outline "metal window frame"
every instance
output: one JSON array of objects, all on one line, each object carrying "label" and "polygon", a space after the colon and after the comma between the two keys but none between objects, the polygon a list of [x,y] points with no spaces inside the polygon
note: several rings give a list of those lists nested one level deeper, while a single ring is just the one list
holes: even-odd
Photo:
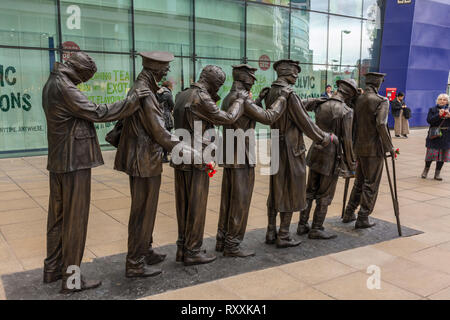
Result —
[{"label": "metal window frame", "polygon": [[[326,64],[308,63],[301,64],[319,65],[323,65],[328,69],[331,65],[328,60],[329,54],[329,24],[331,16],[336,16],[361,20],[360,51],[360,64],[362,55],[362,36],[363,22],[370,20],[363,17],[364,4],[364,0],[362,2],[361,15],[357,17],[334,13],[330,13],[330,0],[328,0],[328,6],[327,11],[321,11],[294,7],[290,1],[288,6],[248,0],[230,0],[230,2],[242,2],[244,10],[242,25],[243,35],[241,40],[242,50],[242,57],[238,58],[219,57],[198,57],[196,54],[196,0],[190,0],[191,4],[190,9],[190,19],[191,49],[188,55],[175,55],[175,57],[189,59],[191,64],[191,78],[195,80],[196,72],[196,63],[197,59],[210,59],[226,61],[233,61],[240,60],[244,63],[257,60],[252,59],[248,59],[248,34],[247,30],[248,10],[249,3],[253,6],[258,6],[279,7],[289,11],[288,32],[288,58],[291,58],[291,45],[292,11],[303,11],[323,14],[327,15],[327,33],[326,60]],[[128,55],[131,57],[133,80],[136,80],[136,68],[135,63],[137,54],[135,44],[135,11],[134,0],[129,0],[130,24],[131,47],[129,51],[84,50],[82,50],[88,53],[107,54]],[[4,45],[0,44],[0,48],[27,50],[39,50],[56,51],[61,62],[64,51],[75,51],[73,50],[67,50],[62,47],[63,42],[62,25],[61,0],[54,0],[56,8],[57,32],[58,39],[56,48],[25,46]],[[361,78],[361,67],[359,64],[359,78]],[[326,82],[328,82],[328,71],[326,74]],[[356,67],[352,65],[339,65],[342,66],[349,66]],[[385,1],[381,6],[385,7]],[[384,12],[383,7],[381,12]]]}]

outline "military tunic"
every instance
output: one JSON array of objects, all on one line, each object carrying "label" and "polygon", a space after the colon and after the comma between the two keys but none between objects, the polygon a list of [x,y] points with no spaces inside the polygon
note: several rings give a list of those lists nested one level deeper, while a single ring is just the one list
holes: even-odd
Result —
[{"label": "military tunic", "polygon": [[382,175],[384,154],[393,150],[393,147],[387,126],[387,121],[389,110],[389,104],[387,98],[380,96],[375,87],[369,85],[363,94],[358,96],[355,100],[354,105],[354,128],[355,134],[353,150],[356,156],[357,164],[355,180],[346,211],[353,213],[360,204],[360,210],[358,215],[362,217],[366,217],[371,214],[374,208]]},{"label": "military tunic", "polygon": [[[233,155],[228,156],[232,159],[231,163],[227,162],[227,140],[226,129],[236,130],[240,129],[244,132],[254,129],[257,121],[269,125],[276,121],[286,109],[286,99],[282,95],[276,99],[271,110],[264,110],[260,101],[255,102],[251,99],[247,99],[244,104],[244,114],[233,124],[223,126],[224,145],[224,164],[221,166],[225,167],[222,180],[221,201],[217,237],[217,241],[225,243],[226,250],[231,251],[236,250],[244,237],[254,184],[255,175],[254,171],[255,163],[255,156],[254,143],[250,143],[249,139],[255,139],[254,135],[245,138],[244,161],[238,161],[239,154],[239,149],[237,145],[239,142],[235,137]],[[227,95],[222,104],[222,110],[227,111],[238,98],[238,91],[245,89],[240,82],[235,81],[229,94]]]},{"label": "military tunic", "polygon": [[[309,116],[299,97],[294,93],[289,96],[287,103],[287,109],[278,120],[271,125],[271,129],[279,129],[279,167],[277,172],[270,176],[270,186],[267,204],[268,208],[277,212],[291,212],[303,210],[306,205],[306,166],[305,155],[306,149],[303,138],[303,132],[315,142],[329,141],[329,135],[321,130],[312,120]],[[266,106],[269,106],[280,96],[282,88],[290,86],[286,81],[279,79],[273,83],[270,90],[265,99]],[[272,157],[271,162],[275,161]]]},{"label": "military tunic", "polygon": [[[175,164],[171,161],[171,166],[175,167],[175,191],[178,231],[178,236],[177,245],[183,249],[184,254],[193,256],[200,252],[203,239],[207,202],[209,189],[209,178],[205,170],[207,165],[203,162],[199,164]],[[191,87],[179,93],[176,98],[174,110],[174,115],[175,129],[185,129],[190,133],[192,146],[195,138],[200,143],[203,150],[214,141],[202,139],[206,130],[214,128],[214,125],[219,125],[230,124],[236,121],[243,113],[243,100],[239,99],[235,100],[226,112],[219,109],[215,102],[202,83],[198,82],[191,85]],[[194,124],[196,121],[201,127],[201,137],[194,135]]]}]

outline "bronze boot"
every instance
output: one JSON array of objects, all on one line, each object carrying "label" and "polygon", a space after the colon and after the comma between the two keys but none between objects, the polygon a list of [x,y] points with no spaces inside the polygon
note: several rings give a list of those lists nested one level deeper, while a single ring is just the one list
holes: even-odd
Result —
[{"label": "bronze boot", "polygon": [[276,241],[276,247],[279,248],[285,248],[297,246],[302,242],[299,240],[295,240],[290,237],[290,233],[289,229],[291,224],[292,212],[283,212],[281,213],[280,214],[280,226]]},{"label": "bronze boot", "polygon": [[96,288],[100,286],[102,282],[98,280],[89,280],[84,277],[85,276],[80,275],[80,282],[77,287],[77,281],[75,281],[69,284],[70,280],[69,279],[70,275],[67,275],[62,277],[62,287],[60,293],[67,294],[73,293]]},{"label": "bronze boot", "polygon": [[312,200],[307,200],[307,207],[303,210],[300,212],[300,216],[298,225],[297,230],[297,234],[300,235],[307,234],[310,230],[310,228],[308,222],[312,205],[313,200],[311,199]]},{"label": "bronze boot", "polygon": [[150,247],[147,255],[145,259],[147,265],[153,265],[162,262],[166,258],[166,254],[161,254],[156,252]]},{"label": "bronze boot", "polygon": [[323,240],[333,239],[337,237],[337,235],[333,233],[330,233],[324,230],[323,225],[327,212],[328,206],[324,205],[321,205],[317,204],[315,210],[313,218],[312,226],[308,236],[309,239],[325,239]]},{"label": "bronze boot", "polygon": [[359,229],[368,228],[372,227],[376,225],[375,223],[371,223],[369,220],[368,216],[360,216],[358,213],[358,217],[357,220],[355,224],[355,229]]},{"label": "bronze boot", "polygon": [[144,264],[145,257],[143,257],[138,261],[131,261],[127,258],[126,265],[126,271],[125,276],[128,278],[137,278],[150,277],[158,275],[162,272],[162,270],[158,268],[154,267],[149,267]]},{"label": "bronze boot", "polygon": [[43,277],[43,282],[46,283],[51,283],[59,280],[62,278],[62,274],[61,270],[51,272],[47,271],[44,270]]},{"label": "bronze boot", "polygon": [[183,262],[184,258],[184,250],[183,245],[177,245],[176,258],[176,262]]},{"label": "bronze boot", "polygon": [[237,247],[232,250],[225,248],[223,255],[227,257],[239,257],[243,258],[256,255],[254,254],[256,253],[252,250],[247,250],[240,248],[242,247]]},{"label": "bronze boot", "polygon": [[201,264],[205,264],[210,263],[216,260],[216,256],[213,254],[209,254],[205,252],[207,251],[191,252],[186,250],[184,256],[184,264],[185,266],[189,266]]},{"label": "bronze boot", "polygon": [[274,244],[277,238],[276,225],[276,220],[277,212],[270,208],[268,208],[268,225],[266,235],[266,241],[264,241],[268,244]]},{"label": "bronze boot", "polygon": [[347,207],[344,213],[344,215],[342,221],[344,223],[349,223],[356,220],[357,219],[355,214],[354,211],[355,210],[352,210]]}]

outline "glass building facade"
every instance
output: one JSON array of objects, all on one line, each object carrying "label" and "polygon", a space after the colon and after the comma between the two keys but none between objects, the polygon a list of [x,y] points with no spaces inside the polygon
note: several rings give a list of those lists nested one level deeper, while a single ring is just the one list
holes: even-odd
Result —
[{"label": "glass building facade", "polygon": [[[98,71],[92,79],[79,87],[94,103],[110,103],[124,98],[141,68],[141,59],[136,52],[156,50],[169,51],[176,55],[167,78],[174,83],[174,95],[198,78],[202,68],[209,64],[219,65],[227,74],[227,79],[219,94],[223,97],[232,86],[231,65],[248,63],[258,68],[257,81],[253,89],[254,96],[276,79],[276,75],[272,67],[276,60],[287,58],[301,61],[302,72],[294,88],[301,97],[318,97],[325,89],[326,84],[335,85],[336,79],[353,78],[360,83],[365,72],[378,70],[384,6],[381,0],[179,0],[3,0],[0,3],[0,157],[46,154],[47,146],[45,117],[42,107],[42,90],[55,61],[65,61],[73,50],[84,50],[95,59]],[[100,143],[105,146],[104,136],[114,124],[96,124]]]}]

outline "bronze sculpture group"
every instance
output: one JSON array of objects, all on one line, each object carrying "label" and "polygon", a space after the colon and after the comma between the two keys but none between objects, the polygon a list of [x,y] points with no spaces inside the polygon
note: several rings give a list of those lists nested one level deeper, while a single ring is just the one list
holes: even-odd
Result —
[{"label": "bronze sculpture group", "polygon": [[[119,120],[114,168],[129,175],[131,201],[125,277],[146,277],[158,275],[162,270],[151,266],[164,260],[166,256],[155,251],[151,245],[161,181],[163,149],[170,151],[181,142],[182,153],[190,158],[197,157],[215,141],[203,138],[206,131],[220,125],[224,128],[224,143],[229,139],[225,133],[227,129],[254,129],[257,121],[279,130],[279,170],[271,175],[267,204],[268,224],[265,242],[280,248],[294,247],[300,244],[289,232],[293,212],[300,212],[297,234],[308,234],[310,239],[331,239],[337,236],[324,230],[323,225],[328,208],[334,196],[338,177],[357,176],[343,220],[344,224],[356,219],[355,228],[367,228],[373,226],[368,217],[374,208],[383,167],[383,157],[388,151],[393,156],[393,148],[387,127],[388,101],[377,92],[385,74],[367,73],[364,93],[352,79],[337,81],[338,90],[328,99],[323,98],[302,100],[290,87],[296,82],[301,69],[298,61],[281,59],[273,65],[278,77],[269,88],[264,88],[256,99],[252,99],[250,91],[256,79],[255,68],[246,64],[233,66],[233,86],[219,109],[217,105],[218,91],[227,77],[220,67],[209,65],[203,69],[197,82],[177,95],[173,113],[175,129],[186,129],[192,139],[187,143],[165,129],[162,111],[156,97],[158,84],[167,73],[174,56],[168,52],[141,52],[143,69],[125,99],[112,104],[93,104],[78,90],[77,85],[90,79],[96,71],[95,63],[85,52],[75,52],[64,64],[56,63],[43,90],[43,106],[47,120],[48,136],[48,169],[50,173],[50,195],[47,234],[47,257],[44,262],[44,283],[50,283],[62,279],[62,292],[66,293],[98,287],[102,282],[82,278],[79,287],[68,286],[69,266],[80,266],[85,246],[90,200],[91,169],[103,163],[94,123]],[[202,249],[209,185],[206,161],[185,163],[170,162],[175,171],[175,195],[178,232],[176,260],[187,266],[213,262],[217,256]],[[215,250],[228,257],[246,257],[254,255],[253,251],[241,247],[246,228],[255,177],[252,145],[246,139],[244,163],[236,161],[239,151],[236,145],[225,157],[233,160],[224,163],[220,211]],[[313,141],[310,151],[306,151],[303,132]],[[308,222],[314,198],[316,205],[311,226]],[[316,112],[315,123],[308,115],[308,111]],[[277,231],[276,218],[280,212],[280,225]],[[360,204],[358,217],[353,213]],[[193,129],[200,123],[200,133]],[[306,180],[306,164],[310,169]],[[200,150],[195,149],[196,142],[201,146]]]}]

